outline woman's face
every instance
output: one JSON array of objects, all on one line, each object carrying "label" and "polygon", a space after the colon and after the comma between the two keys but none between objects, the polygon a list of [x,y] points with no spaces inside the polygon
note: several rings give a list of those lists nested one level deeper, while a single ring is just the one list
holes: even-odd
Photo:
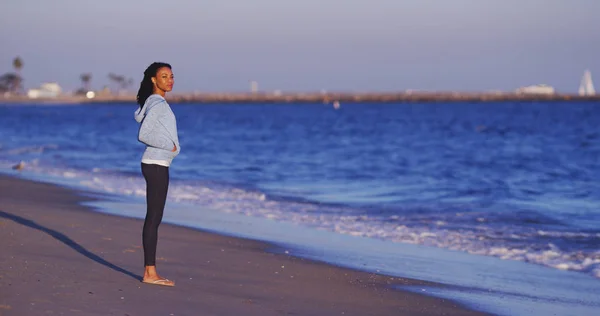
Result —
[{"label": "woman's face", "polygon": [[156,76],[152,78],[154,85],[155,90],[161,90],[165,92],[169,92],[172,90],[174,83],[174,76],[171,69],[167,67],[163,67],[158,69]]}]

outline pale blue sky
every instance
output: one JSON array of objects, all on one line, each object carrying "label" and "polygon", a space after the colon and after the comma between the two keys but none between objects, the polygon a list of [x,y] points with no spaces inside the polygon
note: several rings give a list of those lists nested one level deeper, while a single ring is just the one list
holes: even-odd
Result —
[{"label": "pale blue sky", "polygon": [[113,72],[134,78],[137,87],[144,69],[153,61],[166,61],[173,65],[176,78],[176,91],[243,91],[248,89],[250,80],[257,80],[261,90],[304,91],[324,89],[342,91],[395,91],[407,89],[479,91],[484,90],[512,90],[523,85],[547,83],[564,92],[576,92],[584,69],[591,69],[598,88],[600,80],[600,0],[232,0],[94,0],[2,0],[0,4],[0,74],[11,70],[12,58],[19,54],[25,62],[23,73],[28,88],[46,81],[58,81],[67,91],[80,87],[79,76],[82,72],[93,72],[92,86],[99,88],[108,83],[107,74]]}]

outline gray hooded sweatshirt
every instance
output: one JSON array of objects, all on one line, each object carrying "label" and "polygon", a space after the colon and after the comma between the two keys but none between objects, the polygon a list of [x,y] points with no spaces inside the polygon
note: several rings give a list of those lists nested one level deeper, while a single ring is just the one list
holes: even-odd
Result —
[{"label": "gray hooded sweatshirt", "polygon": [[[142,158],[142,163],[151,164],[156,164],[169,167],[174,157],[178,155],[180,151],[180,147],[175,116],[170,107],[164,98],[157,94],[152,94],[146,101],[142,107],[135,111],[135,119],[140,125],[138,136],[138,140],[147,146]],[[172,152],[175,145],[176,151]]]}]

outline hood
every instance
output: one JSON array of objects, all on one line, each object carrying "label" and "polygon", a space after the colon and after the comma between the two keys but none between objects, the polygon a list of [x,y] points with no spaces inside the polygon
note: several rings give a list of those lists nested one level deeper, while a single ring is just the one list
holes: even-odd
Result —
[{"label": "hood", "polygon": [[140,107],[136,110],[134,115],[135,119],[138,123],[141,123],[146,114],[147,108],[147,103],[145,103],[143,107],[140,108]]},{"label": "hood", "polygon": [[145,117],[148,111],[149,110],[155,105],[160,103],[156,101],[161,101],[165,100],[164,98],[159,95],[154,94],[148,97],[148,98],[142,107],[140,107],[136,110],[134,115],[135,119],[140,124]]}]

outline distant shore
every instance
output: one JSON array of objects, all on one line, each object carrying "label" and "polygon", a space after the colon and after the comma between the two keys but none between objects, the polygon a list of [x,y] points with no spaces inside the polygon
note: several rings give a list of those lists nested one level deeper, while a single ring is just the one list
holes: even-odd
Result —
[{"label": "distant shore", "polygon": [[[341,103],[358,103],[362,102],[375,103],[406,103],[429,102],[508,102],[512,101],[519,102],[544,101],[600,101],[600,95],[590,96],[582,96],[571,94],[529,94],[507,93],[500,92],[494,93],[433,92],[392,92],[354,93],[350,92],[330,93],[259,93],[177,93],[169,94],[167,98],[171,103],[320,103],[329,104],[337,101]],[[106,103],[129,103],[135,101],[135,95],[131,94],[124,95],[102,95],[89,99],[82,95],[63,95],[53,98],[44,98],[32,99],[25,96],[0,96],[0,103],[9,104],[35,104],[39,103],[48,104],[83,104]]]}]

